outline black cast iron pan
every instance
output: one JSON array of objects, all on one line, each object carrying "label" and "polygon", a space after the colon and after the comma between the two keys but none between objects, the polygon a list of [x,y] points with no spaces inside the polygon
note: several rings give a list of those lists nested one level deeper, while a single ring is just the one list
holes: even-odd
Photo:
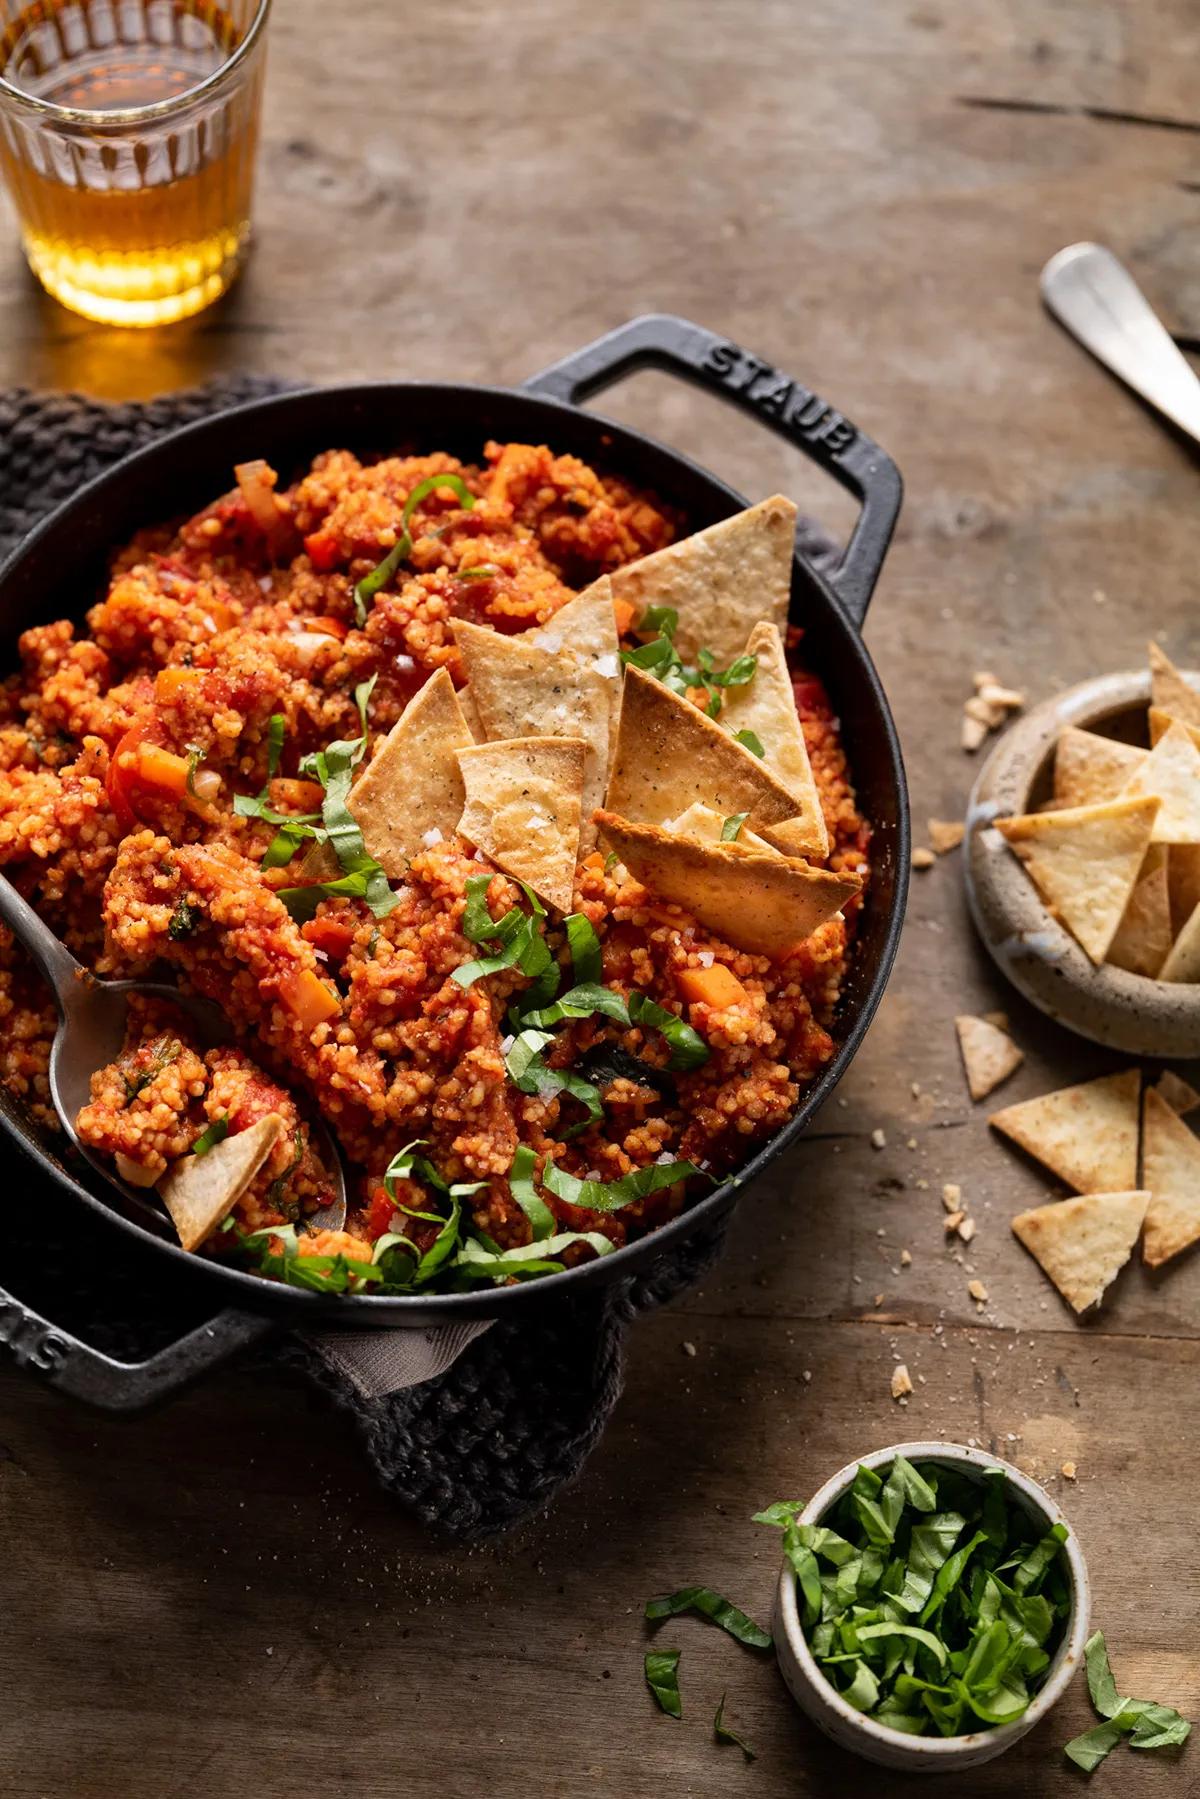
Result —
[{"label": "black cast iron pan", "polygon": [[274,1325],[423,1328],[455,1319],[501,1315],[594,1282],[623,1280],[730,1207],[738,1191],[793,1142],[836,1085],[861,1041],[890,972],[902,922],[909,861],[907,802],[901,755],[889,708],[859,631],[901,506],[901,481],[895,465],[873,442],[810,390],[726,340],[674,316],[650,315],[633,321],[534,377],[519,391],[463,385],[384,383],[300,391],[244,405],[171,434],[112,468],[48,517],[0,570],[0,667],[12,666],[18,633],[73,609],[81,615],[103,585],[108,554],[144,525],[194,511],[228,486],[234,463],[261,455],[288,476],[324,448],[347,446],[361,452],[439,448],[476,460],[487,438],[548,444],[656,491],[683,511],[691,530],[702,528],[746,504],[742,496],[680,454],[632,430],[580,409],[579,403],[637,369],[652,366],[693,382],[746,411],[809,455],[861,501],[861,513],[839,565],[825,578],[797,554],[793,572],[791,616],[805,628],[804,657],[825,681],[839,717],[862,809],[874,824],[873,877],[836,1027],[839,1052],[802,1099],[794,1118],[736,1176],[663,1228],[614,1254],[535,1283],[456,1294],[407,1297],[325,1296],[272,1283],[184,1252],[118,1212],[57,1159],[9,1107],[0,1112],[0,1124],[29,1158],[31,1178],[102,1214],[111,1226],[207,1280],[216,1312],[209,1322],[143,1363],[121,1363],[98,1353],[0,1289],[0,1341],[59,1388],[112,1410],[130,1410],[156,1399]]}]

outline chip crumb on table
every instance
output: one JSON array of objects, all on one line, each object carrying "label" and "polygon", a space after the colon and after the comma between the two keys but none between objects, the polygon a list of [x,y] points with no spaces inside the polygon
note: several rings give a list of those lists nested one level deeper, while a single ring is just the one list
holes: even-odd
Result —
[{"label": "chip crumb on table", "polygon": [[914,1392],[914,1386],[907,1365],[901,1361],[893,1367],[890,1385],[893,1399],[900,1400]]}]

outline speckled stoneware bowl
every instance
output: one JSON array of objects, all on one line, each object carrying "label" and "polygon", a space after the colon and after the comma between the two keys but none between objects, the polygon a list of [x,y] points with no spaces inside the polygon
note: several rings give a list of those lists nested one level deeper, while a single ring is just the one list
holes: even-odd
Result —
[{"label": "speckled stoneware bowl", "polygon": [[1114,967],[1094,965],[1072,935],[1051,916],[1024,868],[993,825],[994,818],[1032,811],[1050,797],[1055,742],[1066,726],[1080,727],[1144,746],[1150,691],[1148,672],[1101,676],[1045,701],[1008,729],[983,765],[969,799],[963,869],[969,906],[978,934],[1003,973],[1027,999],[1055,1021],[1093,1041],[1130,1054],[1169,1060],[1200,1057],[1200,985],[1161,982]]},{"label": "speckled stoneware bowl", "polygon": [[[796,1581],[789,1564],[784,1563],[776,1594],[773,1635],[781,1671],[794,1698],[806,1715],[836,1743],[868,1760],[895,1769],[921,1773],[962,1770],[995,1758],[1021,1738],[1050,1710],[1067,1688],[1080,1662],[1089,1627],[1090,1591],[1086,1565],[1070,1525],[1063,1549],[1071,1588],[1072,1608],[1045,1681],[1023,1716],[1010,1724],[984,1728],[956,1737],[915,1737],[876,1722],[848,1705],[820,1670],[805,1640],[796,1599]],[[913,1442],[894,1445],[859,1458],[868,1467],[877,1469],[903,1454],[911,1463],[936,1462],[981,1480],[986,1469],[1001,1468],[1017,1498],[1043,1533],[1066,1519],[1047,1492],[1012,1465],[979,1449],[939,1442]],[[860,1461],[842,1467],[812,1498],[799,1521],[817,1524],[852,1485]]]}]

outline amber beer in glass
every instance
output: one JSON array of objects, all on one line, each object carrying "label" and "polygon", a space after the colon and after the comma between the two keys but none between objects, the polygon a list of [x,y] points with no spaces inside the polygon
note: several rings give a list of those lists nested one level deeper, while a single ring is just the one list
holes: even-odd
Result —
[{"label": "amber beer in glass", "polygon": [[198,311],[223,294],[237,273],[248,243],[269,0],[32,0],[0,0],[0,165],[13,200],[28,261],[47,290],[67,306],[95,320],[143,327],[173,321]]}]

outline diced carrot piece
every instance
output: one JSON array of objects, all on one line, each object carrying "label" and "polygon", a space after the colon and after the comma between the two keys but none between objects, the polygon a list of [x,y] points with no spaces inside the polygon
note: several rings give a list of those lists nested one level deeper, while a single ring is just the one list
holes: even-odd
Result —
[{"label": "diced carrot piece", "polygon": [[211,617],[218,631],[223,631],[229,629],[235,621],[236,615],[233,608],[223,602],[215,600],[209,600],[206,607],[207,614]]},{"label": "diced carrot piece", "polygon": [[704,687],[688,687],[686,698],[694,705],[702,709],[707,708],[710,696]]},{"label": "diced carrot piece", "polygon": [[329,572],[335,567],[339,559],[340,551],[336,536],[330,531],[322,529],[308,535],[304,540],[304,547],[315,570],[319,572]]},{"label": "diced carrot piece", "polygon": [[196,669],[173,665],[161,669],[155,678],[155,700],[160,704],[169,705],[176,701],[189,687],[193,687],[203,679],[203,671]]},{"label": "diced carrot piece", "polygon": [[298,969],[286,976],[279,986],[279,1000],[305,1031],[311,1031],[319,1024],[338,1014],[341,1009],[341,1003],[337,995],[309,969]]},{"label": "diced carrot piece", "polygon": [[603,853],[599,851],[594,851],[585,858],[583,866],[590,869],[602,869],[604,865],[605,857]]},{"label": "diced carrot piece", "polygon": [[632,628],[636,615],[636,609],[631,602],[614,597],[613,603],[614,617],[618,636],[622,637],[629,633]]},{"label": "diced carrot piece", "polygon": [[319,784],[298,778],[277,777],[270,783],[270,801],[277,808],[294,808],[297,812],[321,811],[325,791]]},{"label": "diced carrot piece", "polygon": [[186,796],[189,764],[187,759],[156,745],[142,742],[137,749],[137,779],[145,785],[161,789],[182,798]]},{"label": "diced carrot piece", "polygon": [[340,641],[347,635],[347,625],[329,614],[302,618],[301,623],[304,630],[334,637]]},{"label": "diced carrot piece", "polygon": [[348,953],[355,935],[355,926],[330,917],[319,917],[306,922],[301,928],[301,935],[316,948],[324,952],[334,961],[340,964]]},{"label": "diced carrot piece", "polygon": [[676,983],[683,997],[690,1002],[702,1002],[716,1009],[723,1009],[748,999],[747,991],[737,977],[724,964],[714,963],[710,966],[684,969],[676,977]]}]

